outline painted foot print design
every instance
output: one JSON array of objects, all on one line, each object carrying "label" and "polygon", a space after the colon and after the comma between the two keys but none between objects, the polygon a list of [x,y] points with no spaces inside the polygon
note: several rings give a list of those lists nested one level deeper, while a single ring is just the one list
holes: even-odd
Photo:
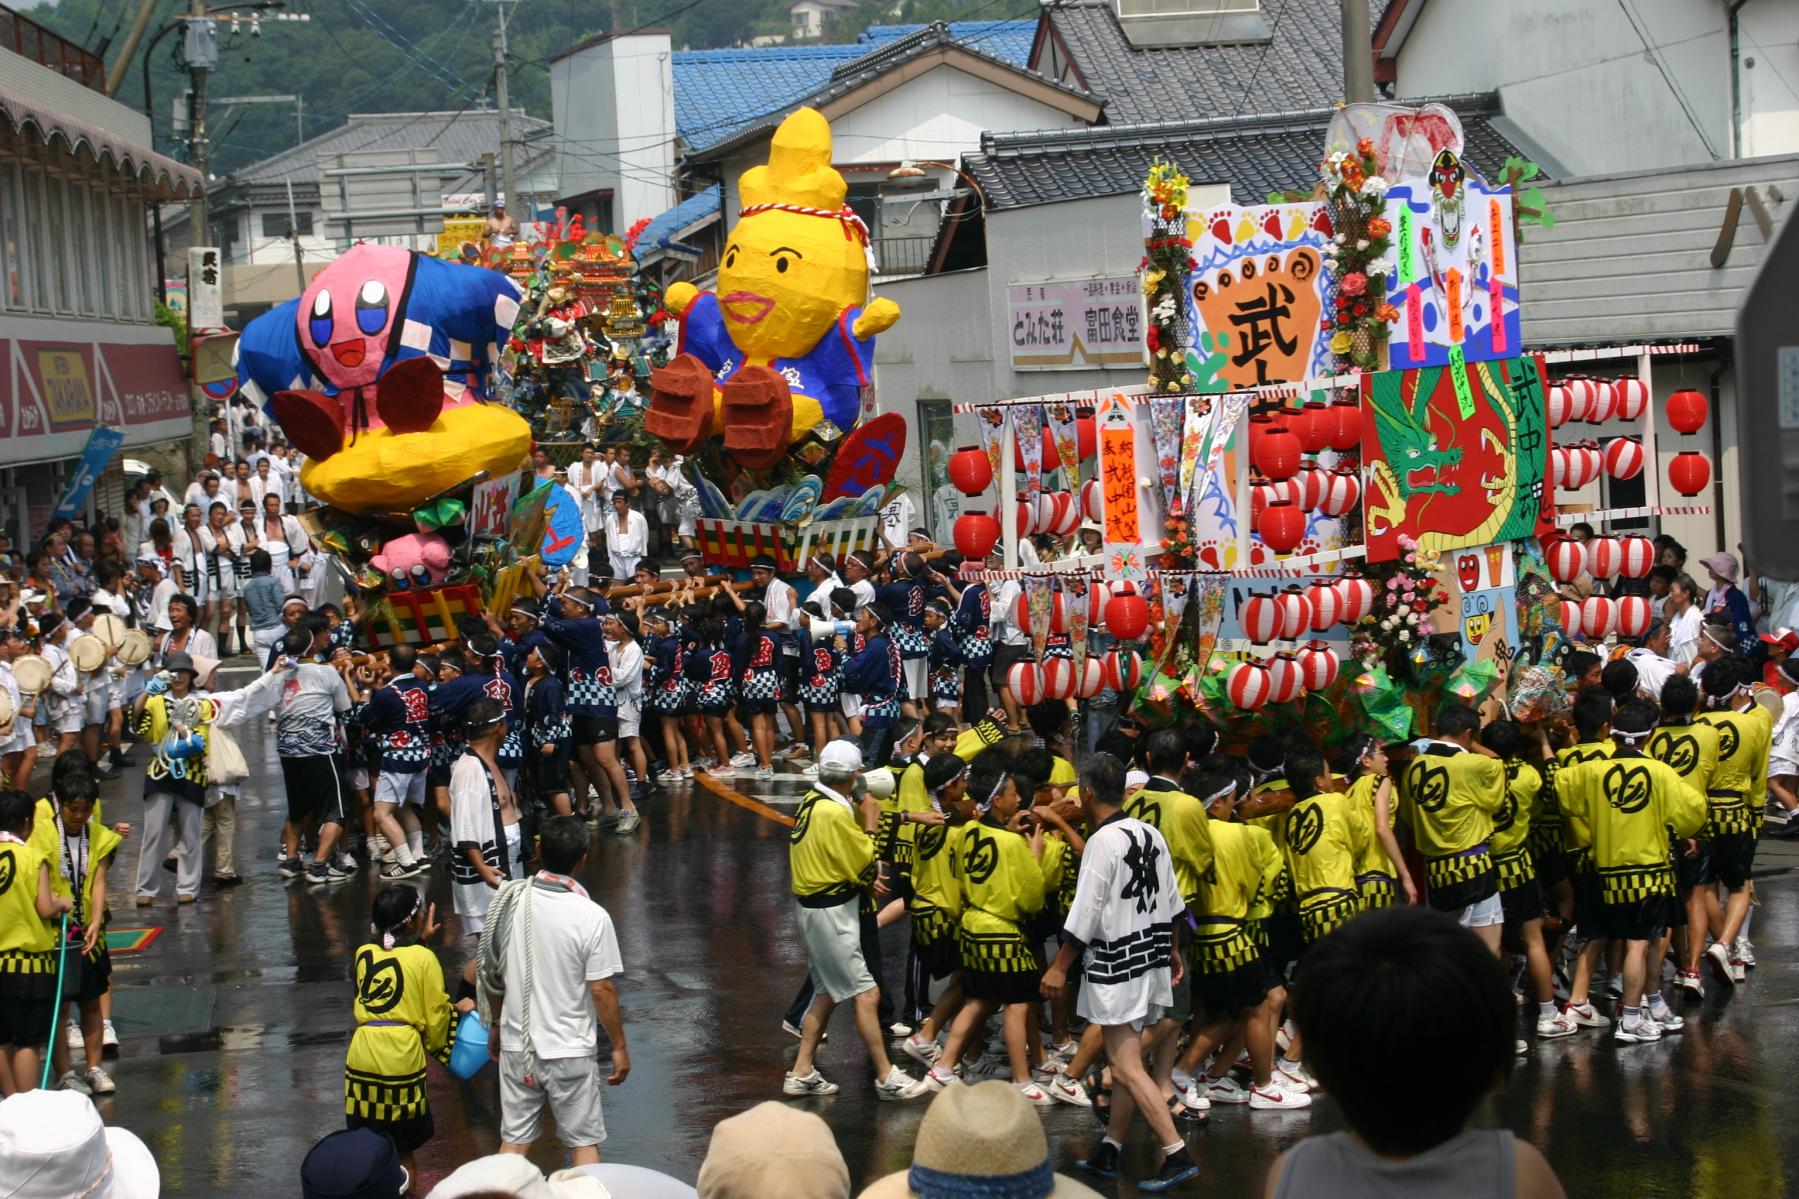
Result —
[{"label": "painted foot print design", "polygon": [[1316,281],[1323,264],[1320,253],[1309,246],[1288,251],[1253,255],[1209,273],[1193,283],[1193,296],[1205,330],[1229,335],[1229,347],[1220,376],[1231,387],[1248,387],[1272,381],[1288,381],[1304,378],[1319,331],[1321,304]]},{"label": "painted foot print design", "polygon": [[1212,538],[1200,542],[1196,548],[1197,560],[1202,567],[1208,570],[1223,570],[1230,569],[1234,563],[1236,548],[1234,543],[1222,543]]}]

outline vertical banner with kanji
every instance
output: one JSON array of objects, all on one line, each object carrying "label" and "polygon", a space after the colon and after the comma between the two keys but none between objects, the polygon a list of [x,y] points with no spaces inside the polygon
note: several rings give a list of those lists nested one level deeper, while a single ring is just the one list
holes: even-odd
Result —
[{"label": "vertical banner with kanji", "polygon": [[1120,392],[1102,393],[1096,409],[1103,501],[1104,547],[1107,558],[1107,576],[1114,579],[1141,583],[1147,576],[1141,533],[1134,398]]}]

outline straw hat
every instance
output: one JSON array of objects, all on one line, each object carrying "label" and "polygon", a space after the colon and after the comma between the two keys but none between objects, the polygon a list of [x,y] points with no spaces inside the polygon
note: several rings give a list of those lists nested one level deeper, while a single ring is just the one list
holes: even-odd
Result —
[{"label": "straw hat", "polygon": [[911,1169],[887,1175],[862,1192],[859,1199],[912,1199],[952,1193],[964,1199],[979,1199],[987,1195],[1039,1199],[1099,1199],[1099,1192],[1052,1171],[1042,1122],[1033,1106],[1008,1083],[988,1080],[975,1086],[949,1086],[933,1101],[921,1121]]},{"label": "straw hat", "polygon": [[766,1101],[715,1126],[696,1186],[701,1199],[844,1199],[850,1195],[849,1171],[827,1125],[820,1117],[773,1101]]}]

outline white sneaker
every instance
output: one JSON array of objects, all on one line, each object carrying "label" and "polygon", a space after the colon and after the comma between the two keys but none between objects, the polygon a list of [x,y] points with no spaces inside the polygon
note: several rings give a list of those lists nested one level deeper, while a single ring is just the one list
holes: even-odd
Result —
[{"label": "white sneaker", "polygon": [[910,1036],[914,1031],[913,1026],[902,1021],[895,1021],[887,1027],[887,1034],[890,1040],[899,1040]]},{"label": "white sneaker", "polygon": [[757,760],[754,753],[747,751],[742,751],[731,756],[729,760],[729,765],[739,768],[755,766]]},{"label": "white sneaker", "polygon": [[1034,1106],[1039,1107],[1053,1107],[1056,1101],[1049,1092],[1035,1082],[1013,1083],[1015,1090]]},{"label": "white sneaker", "polygon": [[1091,1108],[1091,1102],[1084,1089],[1079,1083],[1065,1074],[1059,1074],[1046,1081],[1045,1088],[1053,1100],[1078,1107]]},{"label": "white sneaker", "polygon": [[926,1081],[912,1078],[898,1066],[894,1064],[885,1078],[877,1082],[875,1086],[877,1100],[895,1102],[910,1102],[932,1094],[933,1090]]},{"label": "white sneaker", "polygon": [[942,1047],[934,1040],[925,1037],[920,1033],[914,1033],[905,1039],[901,1046],[902,1052],[928,1069],[936,1064],[942,1054]]},{"label": "white sneaker", "polygon": [[1659,1041],[1662,1037],[1662,1028],[1652,1019],[1641,1019],[1636,1026],[1627,1026],[1620,1020],[1614,1031],[1614,1040],[1625,1043],[1638,1043]]},{"label": "white sneaker", "polygon": [[1066,1073],[1064,1065],[1057,1059],[1053,1057],[1048,1057],[1041,1063],[1032,1068],[1032,1076],[1039,1080],[1046,1080]]},{"label": "white sneaker", "polygon": [[952,1071],[940,1065],[932,1067],[921,1081],[932,1092],[939,1092],[949,1086],[961,1084],[962,1080]]},{"label": "white sneaker", "polygon": [[1003,1053],[996,1055],[989,1050],[972,1065],[965,1069],[965,1076],[972,1078],[994,1078],[1010,1075],[1011,1068],[1009,1055]]},{"label": "white sneaker", "polygon": [[839,1090],[838,1084],[830,1083],[816,1068],[807,1076],[801,1077],[789,1072],[784,1075],[783,1094],[789,1096],[823,1096],[836,1094]]},{"label": "white sneaker", "polygon": [[1730,964],[1730,973],[1733,984],[1740,984],[1746,981],[1746,964],[1739,960],[1732,960]]},{"label": "white sneaker", "polygon": [[117,1088],[112,1078],[101,1067],[94,1067],[86,1071],[85,1079],[93,1095],[106,1095],[113,1094]]},{"label": "white sneaker", "polygon": [[1078,1050],[1078,1042],[1072,1039],[1063,1042],[1046,1044],[1045,1049],[1047,1053],[1055,1057],[1064,1063],[1069,1062]]},{"label": "white sneaker", "polygon": [[1536,1031],[1539,1039],[1551,1039],[1577,1034],[1580,1026],[1565,1013],[1559,1012],[1552,1016],[1539,1018],[1536,1024]]},{"label": "white sneaker", "polygon": [[1757,964],[1752,944],[1747,934],[1739,934],[1733,943],[1732,950],[1733,961],[1739,961],[1747,968],[1754,969]]},{"label": "white sneaker", "polygon": [[1607,996],[1613,1000],[1621,999],[1623,992],[1622,974],[1614,974],[1607,979],[1604,989]]},{"label": "white sneaker", "polygon": [[1209,1112],[1212,1103],[1203,1093],[1200,1087],[1191,1084],[1186,1087],[1177,1089],[1181,1102],[1189,1112]]},{"label": "white sneaker", "polygon": [[1697,999],[1703,999],[1705,993],[1700,973],[1696,971],[1680,971],[1675,982],[1681,989],[1687,992]]},{"label": "white sneaker", "polygon": [[108,1019],[103,1022],[103,1048],[115,1049],[119,1048],[119,1041],[112,1020]]},{"label": "white sneaker", "polygon": [[1584,1028],[1605,1028],[1611,1022],[1596,1010],[1590,1002],[1577,1005],[1568,1005],[1564,1007],[1563,1014],[1577,1025]]},{"label": "white sneaker", "polygon": [[801,777],[809,779],[816,779],[819,772],[816,764],[808,764],[800,773]]},{"label": "white sneaker", "polygon": [[[1239,1105],[1247,1103],[1249,1099],[1249,1091],[1228,1074],[1220,1078],[1206,1080],[1204,1094],[1210,1102],[1216,1104]],[[1280,1085],[1271,1081],[1271,1087]]]},{"label": "white sneaker", "polygon": [[1674,1013],[1665,1002],[1645,1008],[1646,1014],[1656,1022],[1664,1034],[1678,1033],[1684,1029],[1684,1018]]},{"label": "white sneaker", "polygon": [[71,1020],[67,1025],[67,1043],[71,1049],[82,1049],[85,1044],[84,1035],[79,1024]]},{"label": "white sneaker", "polygon": [[1514,1044],[1514,1052],[1516,1056],[1523,1056],[1528,1054],[1530,1046],[1528,1041],[1521,1039],[1515,1039]]},{"label": "white sneaker", "polygon": [[91,1095],[93,1090],[85,1078],[71,1070],[62,1075],[58,1082],[58,1089],[72,1091],[82,1095]]},{"label": "white sneaker", "polygon": [[764,781],[770,781],[774,779],[775,773],[771,765],[767,767],[759,767],[752,772],[752,777],[757,780]]},{"label": "white sneaker", "polygon": [[735,768],[729,765],[711,767],[706,771],[710,776],[716,779],[725,779],[734,778],[736,773]]},{"label": "white sneaker", "polygon": [[1281,1061],[1276,1063],[1273,1072],[1273,1080],[1285,1089],[1296,1089],[1302,1093],[1307,1093],[1316,1088],[1316,1081],[1298,1064],[1289,1064]]},{"label": "white sneaker", "polygon": [[1714,941],[1705,951],[1705,957],[1714,967],[1721,981],[1729,985],[1735,985],[1736,979],[1732,970],[1728,948],[1721,942]]},{"label": "white sneaker", "polygon": [[1252,1086],[1248,1093],[1247,1104],[1253,1110],[1291,1110],[1309,1107],[1312,1102],[1310,1094],[1291,1090],[1277,1082],[1271,1081],[1267,1088]]}]

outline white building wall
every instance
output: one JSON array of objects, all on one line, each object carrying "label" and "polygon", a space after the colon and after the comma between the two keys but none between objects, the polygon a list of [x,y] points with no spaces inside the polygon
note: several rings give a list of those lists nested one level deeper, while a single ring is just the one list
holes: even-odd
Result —
[{"label": "white building wall", "polygon": [[[1498,90],[1507,116],[1575,176],[1698,163],[1732,156],[1731,64],[1725,4],[1700,0],[1630,0],[1629,4],[1548,0],[1433,0],[1423,6],[1397,58],[1399,95],[1423,95]],[[1767,155],[1799,149],[1799,3],[1777,2],[1746,4],[1739,12],[1743,154]]]},{"label": "white building wall", "polygon": [[673,205],[674,144],[673,91],[670,38],[666,32],[648,32],[600,42],[550,64],[553,119],[558,145],[559,194],[569,198],[599,189],[612,189],[615,232],[622,232],[638,219],[655,216]]}]

